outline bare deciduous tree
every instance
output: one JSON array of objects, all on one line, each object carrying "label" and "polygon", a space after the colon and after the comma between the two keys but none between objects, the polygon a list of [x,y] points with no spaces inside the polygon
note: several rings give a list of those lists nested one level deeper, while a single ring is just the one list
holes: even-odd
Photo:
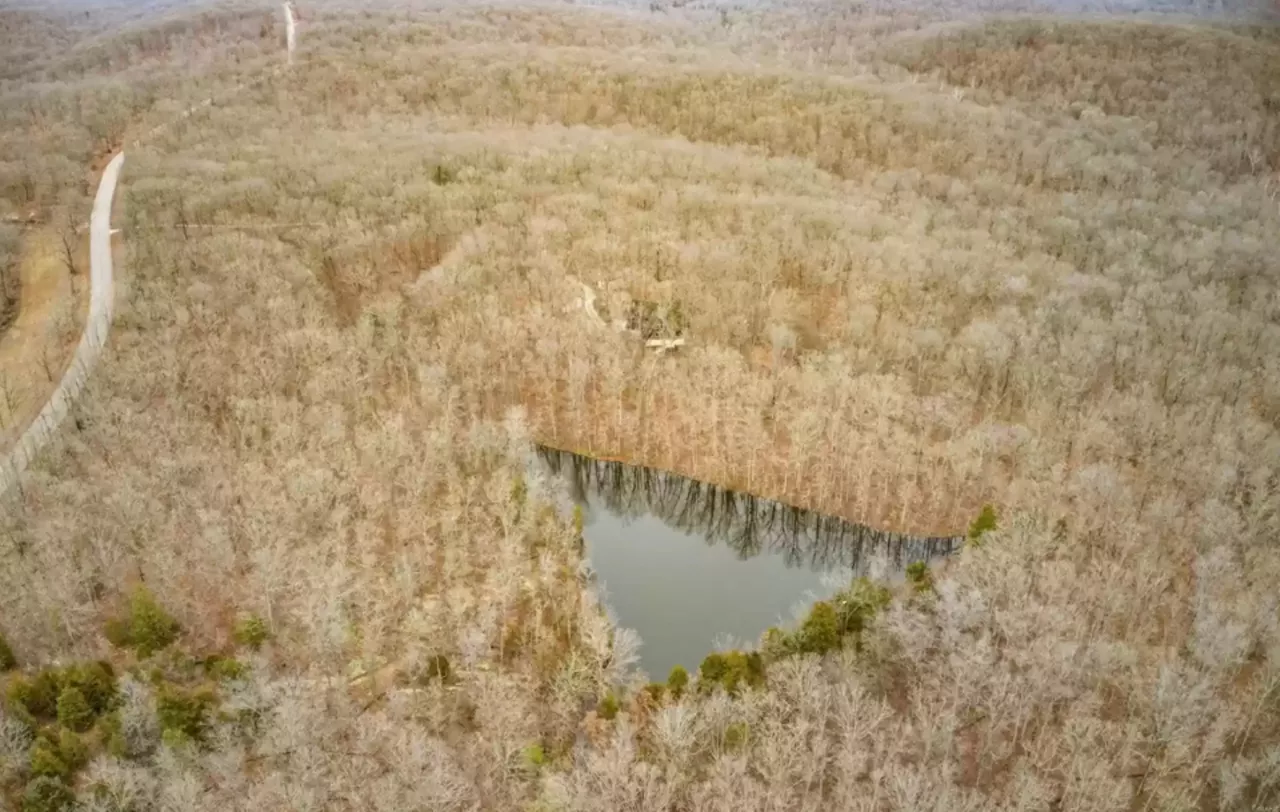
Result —
[{"label": "bare deciduous tree", "polygon": [[[1279,45],[1267,31],[1141,22],[1023,20],[914,30],[926,12],[862,14],[818,2],[784,12],[766,5],[728,26],[678,6],[652,18],[597,9],[460,7],[413,15],[309,15],[307,81],[247,83],[244,73],[279,59],[278,43],[260,41],[261,11],[212,11],[113,33],[46,63],[0,108],[3,190],[12,203],[63,200],[94,146],[137,119],[177,121],[142,143],[128,183],[128,301],[81,411],[84,429],[49,451],[0,518],[0,608],[15,646],[35,659],[118,655],[101,637],[104,614],[140,579],[183,626],[185,652],[225,651],[234,617],[257,613],[273,640],[223,698],[227,710],[203,750],[158,741],[148,688],[124,685],[121,723],[140,758],[99,758],[84,777],[121,808],[800,809],[1270,808],[1280,796],[1276,602],[1280,373],[1270,238],[1280,227],[1263,168],[1277,147],[1270,97]],[[986,501],[999,504],[1000,524],[930,576],[928,588],[903,587],[844,650],[771,660],[764,686],[729,693],[697,679],[680,695],[639,689],[626,661],[635,641],[611,620],[581,569],[580,537],[527,466],[531,442],[608,452],[631,461],[890,530],[961,535]],[[680,353],[646,353],[644,330],[686,339]],[[676,490],[664,495],[696,521],[707,503]],[[203,61],[198,82],[169,58],[177,52]],[[31,154],[46,171],[26,175],[8,166]],[[632,314],[639,336],[612,327]],[[598,319],[580,306],[587,285]]]}]

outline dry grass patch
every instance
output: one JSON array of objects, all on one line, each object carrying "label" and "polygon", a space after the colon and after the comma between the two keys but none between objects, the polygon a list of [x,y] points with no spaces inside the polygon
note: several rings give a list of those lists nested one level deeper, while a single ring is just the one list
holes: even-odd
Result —
[{"label": "dry grass patch", "polygon": [[[55,228],[37,227],[26,231],[15,270],[21,279],[13,322],[0,336],[0,448],[6,448],[17,439],[42,407],[60,379],[77,341],[84,322],[89,290],[87,233],[68,236],[70,253]],[[68,271],[68,261],[75,266],[75,274]]]}]

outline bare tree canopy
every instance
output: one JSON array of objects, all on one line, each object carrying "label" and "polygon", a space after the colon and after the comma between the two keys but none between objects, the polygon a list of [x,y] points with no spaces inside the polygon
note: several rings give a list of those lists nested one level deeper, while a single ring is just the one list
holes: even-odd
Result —
[{"label": "bare tree canopy", "polygon": [[[36,230],[77,261],[55,230],[60,212],[85,213],[105,158],[123,145],[129,155],[112,221],[120,230],[116,325],[72,417],[0,505],[0,806],[24,809],[212,810],[1264,810],[1280,806],[1280,474],[1280,36],[1267,8],[1249,2],[1110,9],[1087,5],[794,2],[307,2],[300,7],[291,67],[279,3],[31,5],[0,10],[0,208],[0,272]],[[721,652],[649,686],[631,668],[638,640],[615,623],[586,573],[575,520],[553,510],[555,484],[529,464],[537,446],[573,450],[562,465],[728,543],[849,559],[863,545],[903,548],[905,559],[963,547],[892,586],[859,580],[749,650]],[[679,350],[655,354],[645,342],[680,340]]]}]

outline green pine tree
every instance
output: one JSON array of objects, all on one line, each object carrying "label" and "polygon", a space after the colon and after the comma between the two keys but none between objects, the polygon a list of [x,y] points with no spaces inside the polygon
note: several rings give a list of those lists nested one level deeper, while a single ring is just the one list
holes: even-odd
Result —
[{"label": "green pine tree", "polygon": [[57,700],[57,717],[60,724],[69,729],[78,732],[82,732],[89,729],[93,724],[95,715],[83,692],[75,687],[68,687],[62,691]]}]

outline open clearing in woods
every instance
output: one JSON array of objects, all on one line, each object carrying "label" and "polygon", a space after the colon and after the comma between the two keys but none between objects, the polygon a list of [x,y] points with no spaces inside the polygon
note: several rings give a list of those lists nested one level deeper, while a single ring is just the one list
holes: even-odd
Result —
[{"label": "open clearing in woods", "polygon": [[0,336],[0,449],[8,449],[39,411],[58,381],[83,326],[88,297],[88,252],[82,235],[75,238],[74,252],[77,275],[71,276],[64,260],[65,248],[54,228],[35,227],[25,230],[21,242],[22,248],[15,265],[21,280],[17,315]]}]

